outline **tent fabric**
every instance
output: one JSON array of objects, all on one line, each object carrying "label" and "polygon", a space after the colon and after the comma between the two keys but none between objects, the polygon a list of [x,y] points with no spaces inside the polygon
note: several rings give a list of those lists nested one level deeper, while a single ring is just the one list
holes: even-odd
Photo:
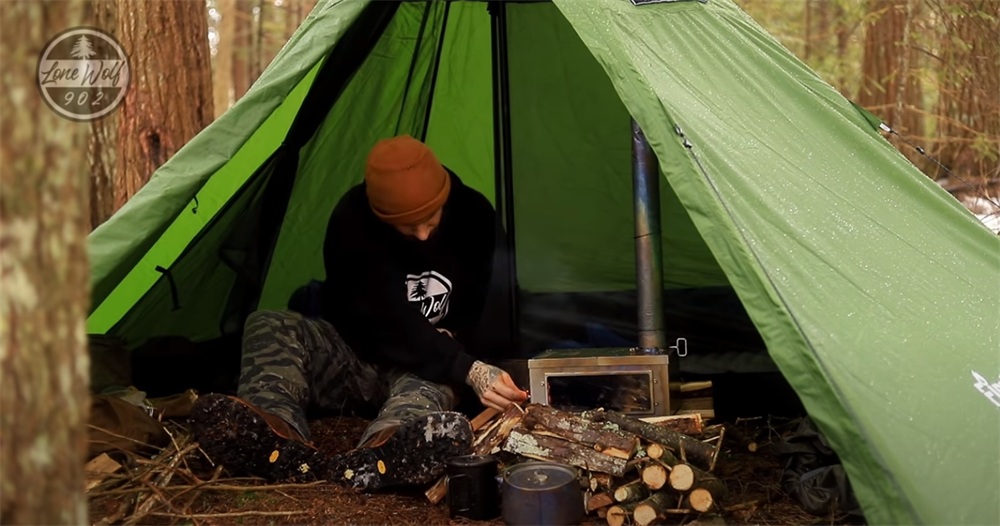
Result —
[{"label": "tent fabric", "polygon": [[[393,6],[392,18],[378,32],[355,23],[375,19],[385,2],[321,1],[260,79],[240,102],[178,152],[124,208],[90,236],[94,304],[88,330],[122,337],[134,346],[154,336],[177,335],[200,341],[238,330],[248,308],[284,307],[294,289],[322,276],[322,235],[329,212],[346,189],[360,180],[365,153],[377,139],[402,132],[425,138],[462,178],[497,202],[511,200],[518,294],[617,293],[635,288],[629,119],[638,121],[656,154],[661,172],[664,284],[675,289],[732,287],[767,347],[767,351],[841,459],[869,523],[1000,523],[1000,427],[987,379],[1000,372],[1000,242],[954,199],[923,175],[879,135],[872,114],[857,109],[728,0],[687,1],[636,6],[621,0],[488,3],[407,1]],[[349,72],[322,67],[352,29],[373,39],[373,49]],[[505,46],[509,107],[497,108],[496,46]],[[322,98],[330,74],[344,89]],[[505,150],[511,164],[502,167],[509,189],[496,181]],[[277,227],[274,241],[261,233],[262,225]],[[507,25],[503,35],[492,24],[500,15]],[[494,135],[499,128],[509,134],[509,144]]]},{"label": "tent fabric", "polygon": [[[717,2],[638,9],[614,0],[579,2],[554,0],[606,70],[624,102],[648,136],[665,176],[720,262],[762,334],[772,356],[844,460],[869,520],[875,523],[996,523],[1000,482],[1000,429],[995,408],[972,386],[970,370],[999,370],[1000,240],[878,136],[854,107],[729,3]],[[955,499],[982,496],[982,505],[957,510],[939,503],[945,494]],[[941,437],[941,430],[955,430],[975,444],[971,451]],[[679,126],[694,157],[683,150],[674,126]]]}]

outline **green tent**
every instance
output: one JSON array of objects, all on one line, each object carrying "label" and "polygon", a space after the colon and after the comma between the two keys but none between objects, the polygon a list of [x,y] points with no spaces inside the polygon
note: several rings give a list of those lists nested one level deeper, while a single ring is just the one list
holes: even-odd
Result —
[{"label": "green tent", "polygon": [[244,98],[169,160],[137,195],[89,237],[94,305],[88,321],[90,333],[119,335],[133,345],[156,336],[177,335],[199,342],[238,332],[249,308],[283,308],[294,289],[323,275],[321,244],[327,216],[346,188],[360,181],[366,152],[379,138],[406,133],[425,139],[449,167],[495,202],[510,236],[511,274],[519,296],[626,292],[635,289],[630,118],[644,129],[666,184],[661,185],[663,284],[669,290],[725,288],[735,293],[773,360],[840,457],[869,523],[1000,524],[1000,387],[994,383],[1000,370],[1000,240],[881,138],[875,118],[852,105],[728,0],[678,1],[636,6],[626,0],[555,0],[551,2],[402,2],[327,0],[320,2]]}]

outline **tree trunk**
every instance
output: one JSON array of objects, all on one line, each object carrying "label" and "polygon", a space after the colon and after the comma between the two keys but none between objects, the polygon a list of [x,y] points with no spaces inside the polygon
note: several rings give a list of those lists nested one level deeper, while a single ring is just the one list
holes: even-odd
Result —
[{"label": "tree trunk", "polygon": [[47,42],[62,30],[83,23],[83,1],[40,2],[35,0],[0,1],[0,16],[6,29],[0,35],[5,67],[0,72],[0,163],[0,252],[3,256],[0,265],[0,365],[3,377],[0,383],[0,437],[0,524],[87,524],[86,500],[83,494],[87,441],[89,362],[86,350],[84,321],[88,305],[87,236],[86,124],[65,120],[45,105],[31,76]]},{"label": "tree trunk", "polygon": [[905,55],[901,46],[904,38],[908,0],[868,0],[868,15],[872,21],[865,32],[861,82],[857,99],[859,104],[872,111],[894,126],[900,126],[901,115],[897,112],[897,99],[901,94],[900,85],[905,72],[901,70],[901,56]]},{"label": "tree trunk", "polygon": [[255,25],[254,21],[253,8],[251,0],[235,0],[235,8],[233,22],[235,26],[233,36],[232,82],[233,86],[233,98],[234,102],[238,100],[247,92],[254,80],[251,74],[252,37]]},{"label": "tree trunk", "polygon": [[942,66],[938,106],[939,159],[954,172],[962,176],[984,179],[998,167],[1000,147],[1000,98],[996,97],[1000,89],[1000,43],[996,22],[1000,14],[1000,3],[993,0],[979,0],[966,2],[943,2],[936,4],[936,13],[941,22],[940,43]]},{"label": "tree trunk", "polygon": [[[112,216],[117,209],[115,198],[117,159],[117,113],[112,113],[106,117],[91,122],[91,133],[88,143],[88,163],[90,167],[89,188],[90,210],[90,228],[95,229]],[[88,5],[88,22],[97,27],[113,35],[117,35],[117,5],[115,0],[89,0]]]},{"label": "tree trunk", "polygon": [[217,0],[217,9],[221,17],[216,58],[214,69],[214,111],[217,118],[227,111],[233,102],[234,69],[233,64],[238,14],[236,6],[236,0]]},{"label": "tree trunk", "polygon": [[131,55],[132,81],[118,116],[119,143],[117,164],[116,209],[120,207],[146,183],[154,171],[172,156],[186,143],[213,120],[213,99],[208,41],[208,19],[205,4],[199,1],[172,1],[118,0],[119,35],[122,45]]}]

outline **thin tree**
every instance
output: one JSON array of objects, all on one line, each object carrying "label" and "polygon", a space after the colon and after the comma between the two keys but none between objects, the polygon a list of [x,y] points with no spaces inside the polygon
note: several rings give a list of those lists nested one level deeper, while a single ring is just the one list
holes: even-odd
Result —
[{"label": "thin tree", "polygon": [[85,136],[89,126],[63,119],[47,107],[26,72],[33,72],[41,49],[61,30],[82,24],[83,1],[38,2],[33,0],[7,0],[0,2],[0,18],[5,26],[0,35],[4,66],[0,72],[0,140],[0,291],[0,368],[0,524],[87,524],[87,508],[83,490],[89,404],[89,364],[85,342],[85,319],[88,303]]}]

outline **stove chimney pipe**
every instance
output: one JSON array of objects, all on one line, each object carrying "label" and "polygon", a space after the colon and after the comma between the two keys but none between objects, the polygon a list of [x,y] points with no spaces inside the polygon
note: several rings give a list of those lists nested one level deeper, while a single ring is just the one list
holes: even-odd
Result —
[{"label": "stove chimney pipe", "polygon": [[659,186],[660,172],[655,155],[637,122],[633,119],[631,123],[632,131],[632,162],[635,226],[635,250],[638,317],[638,333],[639,351],[648,354],[667,354],[666,337],[664,327],[662,284],[663,274]]}]

